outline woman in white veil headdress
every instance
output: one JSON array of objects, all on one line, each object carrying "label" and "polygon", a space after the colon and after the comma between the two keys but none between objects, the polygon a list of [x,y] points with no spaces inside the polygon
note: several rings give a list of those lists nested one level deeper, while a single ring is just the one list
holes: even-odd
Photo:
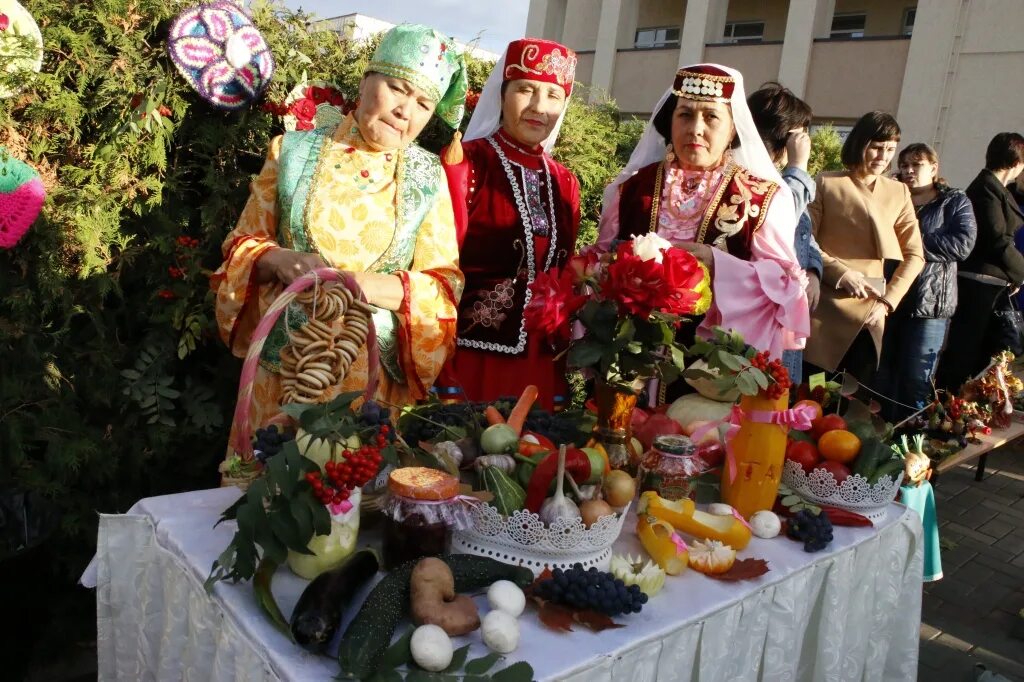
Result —
[{"label": "woman in white veil headdress", "polygon": [[547,336],[526,329],[524,310],[532,295],[529,288],[540,273],[563,265],[574,252],[580,217],[578,180],[568,169],[550,156],[572,92],[577,55],[563,45],[547,40],[527,38],[511,42],[487,79],[458,154],[455,143],[443,154],[460,246],[460,266],[466,278],[457,321],[457,353],[436,384],[441,397],[487,402],[503,396],[520,395],[527,386],[537,386],[540,405],[552,410],[569,399],[562,339],[554,344]]},{"label": "woman in white veil headdress", "polygon": [[654,231],[674,245],[692,251],[712,272],[713,305],[696,332],[705,336],[713,325],[737,330],[752,345],[780,358],[783,350],[802,348],[810,330],[805,290],[806,276],[798,264],[793,245],[797,220],[789,190],[764,147],[746,103],[741,73],[717,64],[698,64],[678,70],[673,84],[655,106],[653,114],[626,167],[606,189],[596,250],[607,251],[615,240]]}]

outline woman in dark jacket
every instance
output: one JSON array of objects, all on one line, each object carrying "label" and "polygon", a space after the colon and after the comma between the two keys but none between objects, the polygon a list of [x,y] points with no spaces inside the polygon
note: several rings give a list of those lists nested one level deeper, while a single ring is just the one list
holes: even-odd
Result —
[{"label": "woman in dark jacket", "polygon": [[922,408],[932,396],[932,381],[949,324],[957,305],[957,264],[967,258],[975,245],[977,229],[971,203],[963,191],[948,187],[939,177],[939,164],[936,152],[926,144],[916,143],[905,148],[898,157],[899,179],[908,186],[919,222],[926,262],[924,268],[896,310],[887,321],[884,337],[879,382],[881,391],[897,403],[885,405],[886,417],[894,421],[909,415],[911,407]]},{"label": "woman in dark jacket", "polygon": [[1024,217],[1007,188],[1024,170],[1024,137],[1017,133],[997,133],[986,150],[986,166],[968,187],[966,193],[972,204],[977,222],[977,241],[971,253],[959,268],[958,283],[961,301],[951,323],[948,341],[938,376],[938,383],[943,387],[956,391],[962,383],[986,367],[992,355],[1020,342],[1013,330],[1006,330],[1000,319],[1011,306],[1010,298],[1024,283],[1024,258],[1014,245],[1014,235],[1024,222]]}]

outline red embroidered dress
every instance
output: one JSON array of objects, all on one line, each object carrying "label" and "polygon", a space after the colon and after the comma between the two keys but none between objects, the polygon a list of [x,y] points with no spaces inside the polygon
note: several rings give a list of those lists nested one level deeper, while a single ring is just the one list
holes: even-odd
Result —
[{"label": "red embroidered dress", "polygon": [[485,401],[504,396],[518,396],[527,384],[538,385],[542,407],[553,409],[567,398],[564,357],[556,361],[555,356],[562,350],[526,331],[523,316],[528,288],[538,272],[562,266],[574,251],[580,216],[578,181],[570,171],[539,149],[525,149],[500,130],[489,137],[462,143],[468,172],[459,174],[466,182],[450,184],[458,231],[462,241],[459,264],[467,280],[458,315],[456,356],[436,384],[441,397]]}]

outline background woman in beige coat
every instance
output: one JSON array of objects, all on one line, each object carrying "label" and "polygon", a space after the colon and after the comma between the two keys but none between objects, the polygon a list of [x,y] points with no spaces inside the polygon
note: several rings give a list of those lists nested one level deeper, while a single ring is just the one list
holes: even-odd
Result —
[{"label": "background woman in beige coat", "polygon": [[[883,112],[869,112],[855,124],[843,146],[842,160],[848,171],[824,174],[817,179],[817,195],[808,208],[814,234],[822,251],[823,271],[820,302],[812,317],[811,332],[805,352],[805,362],[832,371],[846,370],[862,383],[871,386],[877,370],[886,315],[895,309],[924,265],[922,242],[912,200],[905,184],[882,176],[892,161],[900,136],[900,128],[892,116]],[[891,279],[885,284],[884,260],[900,261]]]}]

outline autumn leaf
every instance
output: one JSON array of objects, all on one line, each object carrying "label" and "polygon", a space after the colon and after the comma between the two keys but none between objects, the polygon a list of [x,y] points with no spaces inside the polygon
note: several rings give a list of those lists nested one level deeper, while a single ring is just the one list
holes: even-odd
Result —
[{"label": "autumn leaf", "polygon": [[711,578],[724,581],[735,581],[751,579],[761,576],[769,571],[767,560],[752,558],[748,558],[735,561],[732,567],[724,573],[715,575],[707,575]]}]

